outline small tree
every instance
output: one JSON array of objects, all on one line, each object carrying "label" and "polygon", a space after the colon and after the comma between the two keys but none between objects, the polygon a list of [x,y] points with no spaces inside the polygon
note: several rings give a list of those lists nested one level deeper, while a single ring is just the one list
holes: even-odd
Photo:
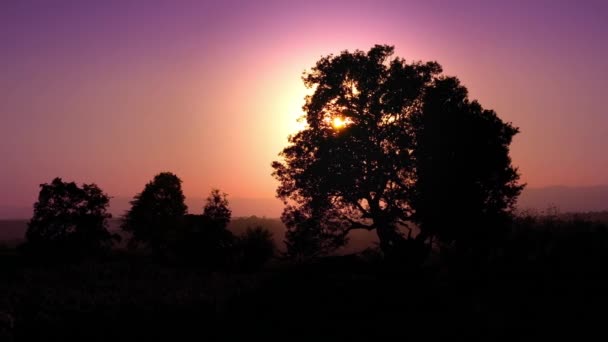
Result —
[{"label": "small tree", "polygon": [[174,173],[164,172],[155,176],[151,182],[147,183],[143,191],[135,196],[131,203],[132,207],[123,218],[122,229],[132,234],[130,244],[145,243],[158,254],[165,254],[183,226],[184,217],[187,211],[187,207],[184,202],[185,198],[181,188],[181,181]]},{"label": "small tree", "polygon": [[179,239],[177,252],[190,263],[202,264],[213,268],[226,266],[229,261],[235,239],[233,235],[227,228],[231,218],[231,212],[227,198],[227,194],[221,192],[217,189],[213,189],[207,199],[201,215],[193,215],[191,214],[186,216],[186,226]]},{"label": "small tree", "polygon": [[98,255],[110,249],[114,240],[119,240],[119,236],[108,231],[107,226],[107,219],[111,218],[111,214],[107,213],[107,208],[109,204],[109,198],[96,184],[83,184],[82,188],[73,182],[63,182],[61,178],[56,178],[49,184],[41,184],[38,200],[34,205],[34,214],[29,222],[26,234],[27,246],[30,251],[49,255],[66,256],[87,256]]},{"label": "small tree", "polygon": [[226,229],[228,224],[231,219],[231,209],[229,208],[229,204],[226,193],[221,193],[219,189],[213,189],[210,194],[203,209],[203,216],[208,222],[210,224],[217,227],[219,229]]},{"label": "small tree", "polygon": [[214,265],[222,265],[228,262],[229,256],[232,252],[232,248],[234,243],[234,236],[227,228],[231,218],[231,211],[226,193],[221,193],[219,189],[213,189],[210,194],[203,209],[202,219],[204,232],[200,247],[205,251],[207,262]]}]

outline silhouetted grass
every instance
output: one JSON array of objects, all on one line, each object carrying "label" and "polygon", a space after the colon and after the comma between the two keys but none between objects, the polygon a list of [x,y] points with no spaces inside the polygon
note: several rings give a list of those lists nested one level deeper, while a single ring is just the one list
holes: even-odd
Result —
[{"label": "silhouetted grass", "polygon": [[370,251],[361,254],[323,258],[300,264],[274,261],[258,272],[241,273],[233,271],[212,272],[174,262],[162,262],[140,255],[122,251],[103,259],[52,265],[37,264],[20,257],[13,247],[0,248],[0,335],[3,341],[57,340],[70,341],[100,341],[132,339],[210,340],[249,339],[304,341],[324,339],[355,340],[374,340],[398,338],[501,340],[533,338],[543,340],[570,335],[579,338],[603,332],[604,309],[608,303],[608,236],[605,224],[579,218],[523,217],[516,221],[512,233],[481,260],[472,260],[462,257],[447,258],[436,256],[421,266],[401,267],[384,263],[379,253]]}]

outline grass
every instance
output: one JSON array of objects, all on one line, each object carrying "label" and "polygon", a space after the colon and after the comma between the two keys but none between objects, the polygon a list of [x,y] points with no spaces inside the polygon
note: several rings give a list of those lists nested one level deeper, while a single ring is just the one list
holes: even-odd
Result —
[{"label": "grass", "polygon": [[445,260],[437,258],[421,267],[389,267],[376,257],[355,256],[325,258],[310,263],[296,264],[276,261],[258,272],[210,272],[197,267],[157,261],[140,255],[118,252],[103,260],[47,265],[29,263],[10,247],[0,248],[0,340],[5,341],[59,340],[64,341],[91,341],[159,339],[182,340],[280,340],[299,341],[322,340],[442,339],[495,340],[532,339],[545,340],[570,336],[579,339],[604,333],[604,311],[608,304],[608,234],[604,225],[578,220],[528,219],[519,222],[512,235],[489,262],[480,262],[466,258]]}]

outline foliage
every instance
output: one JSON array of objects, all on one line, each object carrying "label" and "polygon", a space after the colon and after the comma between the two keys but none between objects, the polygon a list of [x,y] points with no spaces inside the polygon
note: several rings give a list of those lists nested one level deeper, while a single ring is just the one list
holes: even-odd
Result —
[{"label": "foliage", "polygon": [[509,146],[518,129],[500,120],[494,111],[483,109],[479,103],[468,99],[467,90],[455,77],[445,77],[437,79],[426,89],[421,110],[412,114],[411,120],[415,138],[413,153],[416,172],[410,200],[415,220],[425,234],[438,237],[442,242],[449,243],[456,240],[461,244],[470,245],[486,244],[501,234],[505,234],[516,199],[524,187],[517,183],[519,176],[516,169],[512,167],[509,155]]},{"label": "foliage", "polygon": [[324,256],[338,248],[344,246],[347,241],[344,234],[340,229],[339,222],[335,221],[331,222],[329,216],[325,213],[330,212],[328,207],[326,212],[314,207],[303,205],[301,207],[289,206],[285,209],[281,217],[287,228],[285,235],[286,256],[296,259],[303,260],[315,257]]},{"label": "foliage", "polygon": [[195,264],[202,265],[213,268],[224,268],[230,263],[230,259],[232,255],[235,238],[233,234],[228,230],[220,227],[216,224],[214,224],[203,215],[194,215],[190,214],[185,216],[185,224],[184,229],[179,238],[176,251],[183,261],[190,264]]},{"label": "foliage", "polygon": [[181,187],[181,181],[174,173],[164,172],[155,176],[153,180],[147,183],[143,191],[135,196],[131,203],[132,207],[123,218],[122,229],[132,234],[130,244],[134,245],[141,242],[147,244],[155,253],[162,254],[166,253],[176,239],[183,225],[184,217],[187,211],[187,207],[184,202],[184,196]]},{"label": "foliage", "polygon": [[63,182],[61,178],[56,178],[50,183],[41,184],[38,200],[34,205],[34,211],[33,216],[29,222],[26,234],[27,244],[26,250],[50,256],[90,256],[105,252],[112,246],[113,240],[119,240],[118,236],[110,234],[107,229],[107,219],[112,216],[106,211],[109,204],[109,198],[96,184],[83,184],[82,188],[73,182]]},{"label": "foliage", "polygon": [[202,215],[186,215],[185,220],[185,226],[178,242],[178,252],[187,263],[202,264],[212,268],[225,267],[229,264],[235,241],[235,236],[226,228],[231,218],[231,212],[226,194],[214,189],[210,194],[203,209]]},{"label": "foliage", "polygon": [[203,209],[203,216],[210,222],[208,223],[215,226],[219,229],[226,229],[229,222],[231,218],[231,210],[228,202],[226,193],[221,193],[219,189],[213,189],[207,199],[205,205]]},{"label": "foliage", "polygon": [[[287,243],[289,252],[311,255],[332,250],[345,244],[349,230],[358,229],[376,230],[383,252],[389,253],[405,239],[401,232],[415,222],[423,231],[417,237],[423,241],[436,236],[447,241],[467,234],[459,231],[463,228],[447,222],[459,216],[479,220],[479,209],[484,220],[492,215],[507,216],[521,188],[516,182],[518,176],[508,157],[508,146],[517,129],[504,123],[491,111],[483,110],[479,104],[468,100],[465,88],[459,85],[457,79],[443,76],[441,66],[435,62],[407,62],[402,58],[391,58],[394,47],[377,45],[366,53],[345,51],[336,56],[331,55],[320,59],[312,69],[303,76],[303,81],[314,93],[306,97],[304,108],[307,127],[289,138],[289,145],[280,154],[284,161],[273,161],[273,175],[280,183],[276,193],[286,204],[282,218],[288,228]],[[459,203],[456,207],[445,212],[445,219],[436,223],[432,218],[447,204]],[[448,175],[445,185],[438,177]],[[441,136],[445,131],[450,134],[446,137]]]},{"label": "foliage", "polygon": [[237,235],[244,235],[249,228],[260,226],[270,231],[272,235],[274,243],[279,251],[284,251],[284,246],[283,242],[286,231],[285,225],[280,218],[272,218],[264,217],[250,216],[248,217],[237,217],[232,219],[228,227],[228,229]]},{"label": "foliage", "polygon": [[[39,267],[12,258],[4,260],[0,284],[0,314],[12,320],[5,332],[0,321],[0,334],[6,341],[53,340],[69,341],[191,337],[202,339],[251,339],[273,336],[293,336],[295,331],[301,339],[320,339],[329,337],[338,339],[417,338],[451,338],[455,336],[477,340],[493,340],[523,336],[558,337],[568,333],[578,337],[593,337],[602,332],[603,316],[596,314],[607,306],[608,226],[590,219],[550,215],[545,217],[525,216],[515,218],[512,231],[485,268],[472,269],[470,259],[449,260],[438,258],[420,270],[388,267],[377,251],[369,250],[361,255],[334,256],[303,264],[286,263],[260,272],[202,272],[199,267],[163,263],[129,252],[99,261]],[[408,329],[403,328],[402,321],[408,321]]]},{"label": "foliage", "polygon": [[236,247],[239,260],[239,266],[247,270],[253,270],[258,269],[271,259],[274,255],[276,247],[272,238],[272,233],[268,230],[260,226],[253,228],[248,228],[244,234],[238,237]]},{"label": "foliage", "polygon": [[596,274],[602,274],[608,265],[608,224],[578,214],[566,216],[554,214],[543,216],[527,215],[517,216],[513,222],[511,231],[506,240],[504,258],[511,267],[520,271],[525,270],[532,273],[550,273],[562,275],[580,275],[586,277]]}]

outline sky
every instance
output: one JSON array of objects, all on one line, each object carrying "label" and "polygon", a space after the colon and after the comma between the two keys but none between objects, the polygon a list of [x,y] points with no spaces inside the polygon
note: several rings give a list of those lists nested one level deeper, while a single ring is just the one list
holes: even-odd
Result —
[{"label": "sky", "polygon": [[186,197],[205,197],[212,188],[219,188],[232,198],[273,199],[277,183],[272,177],[270,164],[287,143],[287,136],[297,130],[306,91],[300,76],[321,57],[348,49],[366,51],[375,44],[395,45],[396,55],[408,60],[439,61],[447,75],[457,76],[468,89],[471,97],[521,129],[510,148],[512,158],[529,187],[564,186],[590,186],[608,183],[608,115],[602,102],[608,91],[608,1],[203,1],[55,0],[51,1],[5,0],[0,1],[0,206],[30,206],[36,199],[39,185],[59,176],[68,181],[95,183],[112,196],[134,196],[157,172],[172,171],[182,179]]}]

